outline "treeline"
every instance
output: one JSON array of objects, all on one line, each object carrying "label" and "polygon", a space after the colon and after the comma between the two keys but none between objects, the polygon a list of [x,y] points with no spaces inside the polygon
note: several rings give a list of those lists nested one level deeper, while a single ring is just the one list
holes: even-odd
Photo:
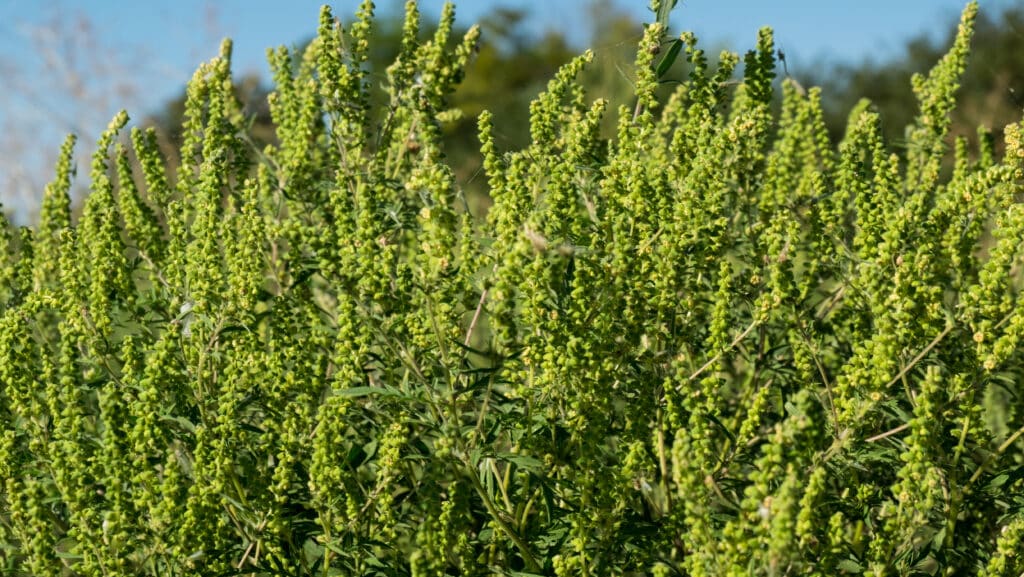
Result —
[{"label": "treeline", "polygon": [[[474,58],[450,100],[455,120],[445,123],[443,136],[446,154],[458,180],[467,191],[472,209],[481,209],[488,203],[477,134],[479,114],[485,110],[493,112],[495,141],[504,150],[519,150],[529,144],[529,105],[561,68],[582,50],[573,44],[566,32],[550,29],[539,36],[529,29],[524,11],[500,7],[481,22],[481,37]],[[616,9],[609,0],[597,0],[590,3],[587,14],[581,16],[581,25],[589,26],[589,43],[594,54],[594,62],[580,77],[589,97],[607,99],[612,110],[621,105],[631,106],[636,78],[633,68],[637,44],[643,34],[643,25],[627,14]],[[370,80],[369,92],[374,110],[386,110],[386,69],[400,51],[402,38],[402,20],[395,16],[375,22],[374,45],[370,48],[366,66]],[[275,135],[267,102],[270,87],[254,75],[237,80],[236,93],[251,121],[254,150],[274,142]],[[186,96],[184,91],[147,120],[161,137],[163,151],[173,164],[174,152],[181,143],[181,129]],[[680,58],[662,78],[659,99],[664,103],[687,74],[684,59]],[[427,21],[419,33],[421,39],[431,39],[437,28]],[[472,22],[457,22],[454,37],[464,34]],[[603,127],[604,137],[611,137],[615,129],[612,121],[606,120]],[[340,20],[343,27],[352,22],[354,17],[343,15]],[[383,124],[387,119],[383,116],[377,120]]]},{"label": "treeline", "polygon": [[[828,96],[823,101],[826,123],[834,140],[840,138],[850,112],[860,99],[867,98],[880,113],[883,133],[891,143],[905,143],[905,129],[919,112],[910,78],[929,69],[945,52],[956,32],[955,22],[950,21],[947,33],[936,38],[920,37],[908,41],[899,58],[883,62],[870,61],[799,73],[799,81],[808,85],[820,85]],[[957,96],[958,106],[952,116],[951,135],[973,137],[980,126],[989,129],[997,136],[1001,135],[1003,127],[1018,120],[1024,105],[1024,5],[1007,7],[1002,13],[980,11],[972,44],[972,57],[963,76]]]},{"label": "treeline", "polygon": [[[474,59],[451,99],[456,121],[445,124],[445,149],[457,178],[469,194],[474,210],[488,204],[485,179],[480,178],[481,163],[476,120],[483,109],[494,112],[494,133],[497,143],[505,150],[519,150],[529,143],[529,102],[578,51],[566,32],[550,29],[538,36],[527,28],[525,11],[500,7],[482,22],[482,36]],[[898,149],[905,146],[905,130],[919,111],[910,78],[930,68],[943,54],[957,31],[952,20],[947,33],[936,38],[920,37],[910,40],[896,59],[787,69],[800,86],[822,86],[825,123],[834,144],[841,140],[850,113],[861,99],[868,99],[883,120],[881,129],[886,139]],[[975,55],[964,76],[950,134],[950,145],[958,135],[975,139],[980,126],[998,138],[1004,126],[1018,119],[1024,100],[1024,7],[1010,7],[1001,13],[980,15],[972,49]],[[606,0],[592,2],[587,19],[595,61],[580,80],[591,97],[608,99],[611,108],[630,104],[636,75],[632,69],[636,43],[642,34],[642,24],[616,9]],[[383,105],[385,69],[401,49],[402,23],[398,16],[380,19],[367,63],[371,80],[370,93],[375,105]],[[258,78],[250,75],[237,81],[236,92],[252,122],[252,137],[255,151],[274,141],[275,135],[266,98],[270,88]],[[185,94],[178,97],[148,119],[162,137],[165,154],[179,147]],[[689,71],[681,58],[663,78],[658,100],[664,102]],[[436,31],[427,25],[420,35],[427,39]],[[603,134],[609,138],[615,130],[608,122]],[[353,18],[341,18],[343,25]]]}]

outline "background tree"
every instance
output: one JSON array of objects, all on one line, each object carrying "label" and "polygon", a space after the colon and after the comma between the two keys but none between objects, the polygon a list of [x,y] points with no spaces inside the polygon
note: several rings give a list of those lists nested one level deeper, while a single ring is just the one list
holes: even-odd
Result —
[{"label": "background tree", "polygon": [[[977,22],[977,31],[972,42],[972,54],[958,92],[958,106],[953,114],[950,137],[975,135],[978,127],[983,126],[992,131],[999,143],[1003,127],[1019,118],[1024,100],[1024,6],[1007,7],[1002,13],[980,12]],[[928,69],[944,52],[955,34],[955,23],[951,21],[947,32],[936,38],[921,36],[906,43],[901,56],[889,61],[834,66],[826,70],[804,71],[797,75],[805,86],[820,85],[828,97],[823,99],[827,125],[834,140],[840,138],[850,111],[860,98],[868,98],[881,115],[883,133],[891,143],[903,144],[905,128],[918,112],[909,80],[911,75]]]},{"label": "background tree", "polygon": [[[529,103],[579,50],[561,30],[549,30],[538,37],[527,28],[526,12],[502,7],[481,22],[482,35],[475,58],[450,100],[459,115],[444,127],[445,149],[457,180],[466,188],[473,213],[480,216],[489,204],[486,192],[486,179],[480,178],[481,159],[477,137],[479,114],[486,109],[493,113],[495,142],[503,150],[518,150],[529,142]],[[612,107],[629,102],[633,92],[631,66],[642,30],[640,23],[614,8],[608,0],[594,0],[588,13],[595,63],[584,74],[583,81],[589,95],[608,99]],[[375,24],[374,43],[370,48],[368,62],[371,101],[377,106],[385,96],[386,68],[399,52],[402,32],[402,18],[396,16],[380,18]],[[275,138],[266,99],[269,89],[258,77],[248,76],[238,81],[235,91],[253,125],[253,145],[260,149]],[[171,153],[180,147],[185,92],[149,117],[146,122],[157,129],[165,152]],[[422,18],[420,38],[429,38],[436,31],[436,22]],[[464,26],[453,31],[453,38],[461,37],[466,31]],[[341,19],[344,26],[354,20],[350,15]],[[608,136],[613,128],[609,120],[605,129]],[[667,85],[663,91],[666,97],[671,89]],[[177,163],[172,154],[168,154],[169,161]],[[298,44],[303,49],[308,40]]]}]

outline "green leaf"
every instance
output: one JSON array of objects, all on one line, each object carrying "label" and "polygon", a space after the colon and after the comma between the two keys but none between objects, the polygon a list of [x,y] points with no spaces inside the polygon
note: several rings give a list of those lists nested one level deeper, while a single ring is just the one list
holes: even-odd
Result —
[{"label": "green leaf", "polygon": [[501,453],[495,456],[498,460],[509,462],[526,471],[538,473],[543,472],[544,468],[543,462],[535,458],[527,456],[509,453]]},{"label": "green leaf", "polygon": [[669,71],[676,60],[683,46],[683,42],[679,39],[675,39],[670,44],[670,46],[667,52],[658,65],[656,71],[656,76],[660,79]]},{"label": "green leaf", "polygon": [[384,397],[393,397],[400,398],[404,400],[414,400],[416,399],[394,388],[388,387],[358,386],[340,390],[333,393],[338,396],[346,398],[358,398],[373,395],[378,395]]},{"label": "green leaf", "polygon": [[67,552],[59,551],[55,551],[55,555],[60,559],[73,560],[79,560],[84,558],[82,554]]},{"label": "green leaf", "polygon": [[858,574],[863,572],[863,568],[860,564],[855,561],[851,559],[844,559],[837,564],[838,568],[843,571],[849,573],[856,573]]},{"label": "green leaf", "polygon": [[178,424],[182,429],[190,433],[195,433],[195,425],[188,419],[182,416],[173,416],[165,415],[160,418],[164,421]]},{"label": "green leaf", "polygon": [[1000,488],[1006,484],[1009,479],[1009,475],[1004,473],[996,476],[988,483],[987,488],[990,490],[995,490]]}]

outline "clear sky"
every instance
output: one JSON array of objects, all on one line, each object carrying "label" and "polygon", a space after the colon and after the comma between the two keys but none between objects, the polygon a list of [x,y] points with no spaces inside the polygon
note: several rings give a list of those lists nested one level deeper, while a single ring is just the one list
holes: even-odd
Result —
[{"label": "clear sky", "polygon": [[[315,31],[320,0],[180,0],[172,1],[78,0],[0,0],[0,155],[0,201],[9,207],[21,197],[38,195],[38,183],[28,178],[51,162],[64,132],[77,131],[85,142],[93,141],[113,113],[123,107],[139,119],[179,92],[198,63],[215,55],[222,36],[234,38],[235,73],[266,73],[265,52],[267,47],[301,42]],[[761,25],[775,28],[777,45],[785,50],[790,70],[831,63],[881,60],[898,55],[907,40],[922,34],[943,36],[967,0],[681,0],[673,13],[674,30],[694,30],[705,46],[728,46],[741,51],[751,47]],[[589,39],[588,0],[456,0],[458,22],[470,24],[500,6],[523,9],[529,13],[529,26],[538,33],[550,28],[564,31],[580,47],[601,47],[600,39]],[[615,9],[649,22],[648,0],[610,0]],[[981,10],[995,17],[1013,0],[980,0]],[[354,11],[358,0],[333,1],[334,12],[343,18]],[[424,16],[435,19],[443,0],[421,0]],[[401,9],[402,0],[377,0],[378,11],[392,13]],[[56,99],[51,94],[72,95]],[[19,159],[12,169],[12,155]]]},{"label": "clear sky", "polygon": [[[63,18],[88,17],[106,45],[142,51],[170,74],[179,73],[179,78],[167,78],[167,83],[176,85],[189,74],[196,62],[212,55],[221,36],[233,37],[240,71],[264,69],[263,56],[265,48],[300,41],[315,29],[320,0],[178,0],[171,2],[108,0],[69,1],[41,0],[0,0],[0,58],[19,57],[30,45],[28,28],[45,24],[57,13]],[[682,0],[673,13],[673,27],[695,31],[705,43],[728,43],[741,50],[751,45],[759,27],[770,24],[788,55],[807,61],[817,58],[847,61],[892,56],[910,36],[945,29],[967,2],[962,0]],[[455,0],[459,22],[473,23],[499,6],[518,8],[528,11],[533,29],[556,28],[564,31],[582,46],[588,43],[587,0]],[[649,19],[648,0],[613,0],[613,6],[640,19]],[[982,10],[995,15],[1012,0],[980,0]],[[354,11],[357,0],[333,1],[336,14],[345,15]],[[437,15],[443,0],[421,0],[421,6],[426,15]],[[400,10],[400,0],[378,0],[378,9],[384,13]]]}]

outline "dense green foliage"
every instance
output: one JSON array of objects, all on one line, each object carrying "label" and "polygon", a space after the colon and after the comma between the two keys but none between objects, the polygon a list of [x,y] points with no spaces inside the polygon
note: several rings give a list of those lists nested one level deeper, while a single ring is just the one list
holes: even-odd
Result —
[{"label": "dense green foliage", "polygon": [[[442,126],[457,117],[446,102],[473,54],[477,28],[448,49],[454,13],[449,6],[431,41],[419,43],[417,3],[409,2],[401,52],[387,72],[387,101],[373,106],[366,71],[372,3],[344,33],[325,8],[317,36],[298,61],[283,48],[269,53],[277,85],[269,100],[276,141],[254,155],[230,75],[230,47],[198,70],[189,87],[177,178],[169,179],[153,133],[133,129],[129,143],[117,138],[129,119],[120,113],[100,140],[83,215],[73,223],[68,200],[73,139],[68,139],[35,230],[0,227],[0,560],[13,575],[837,575],[1019,575],[1024,569],[1024,415],[1017,409],[1023,372],[1024,298],[1019,289],[1024,207],[1016,200],[1024,170],[1024,129],[1007,126],[1002,159],[988,139],[972,157],[961,140],[953,148],[955,170],[943,177],[950,118],[977,8],[969,4],[951,51],[913,84],[921,112],[907,132],[905,158],[890,153],[869,103],[856,106],[838,151],[829,142],[817,90],[782,82],[782,110],[774,116],[775,52],[768,29],[743,59],[743,80],[732,80],[740,56],[723,52],[714,71],[692,35],[666,39],[667,4],[658,5],[637,51],[635,103],[617,110],[615,139],[601,138],[607,104],[589,101],[578,80],[590,52],[565,65],[531,106],[529,146],[504,153],[496,146],[489,112],[479,115],[479,135],[493,205],[484,222],[474,220],[444,156]],[[674,57],[687,59],[692,73],[663,107],[654,94]]]}]

